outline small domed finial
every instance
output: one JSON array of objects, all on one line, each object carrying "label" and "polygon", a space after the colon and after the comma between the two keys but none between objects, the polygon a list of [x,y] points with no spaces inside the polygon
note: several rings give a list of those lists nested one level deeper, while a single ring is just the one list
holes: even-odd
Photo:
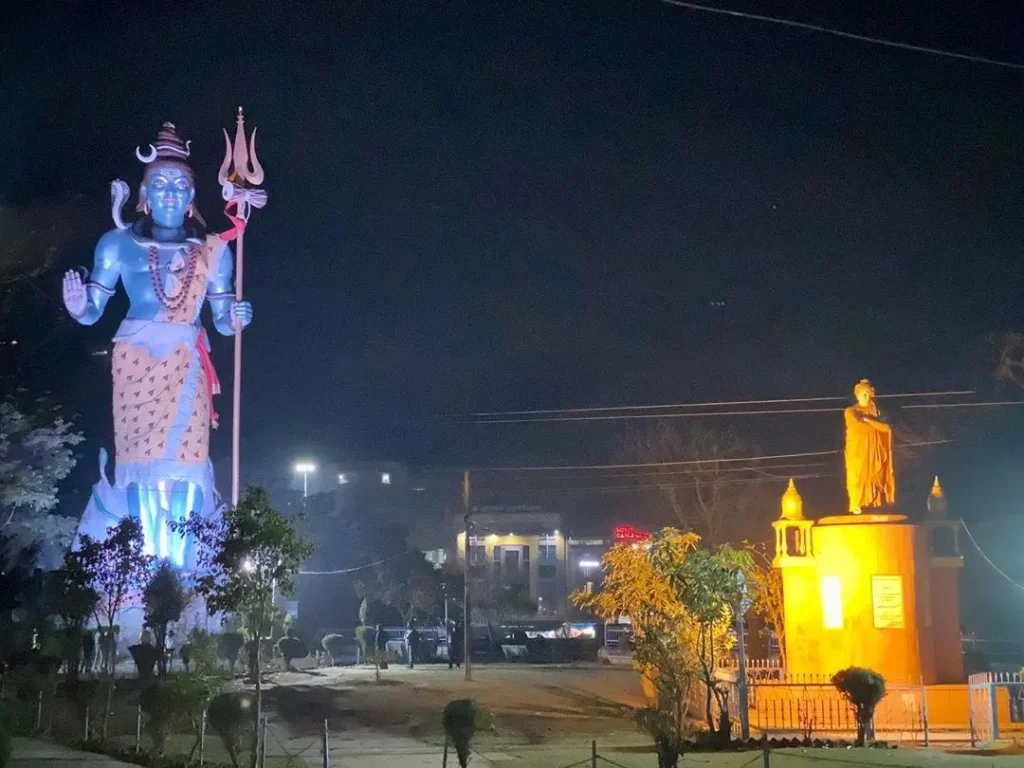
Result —
[{"label": "small domed finial", "polygon": [[781,520],[803,520],[803,503],[802,498],[795,486],[794,480],[791,477],[787,488],[782,496],[781,505]]},{"label": "small domed finial", "polygon": [[948,510],[948,505],[941,486],[938,475],[936,475],[927,502],[927,508],[929,517],[936,518],[944,518]]}]

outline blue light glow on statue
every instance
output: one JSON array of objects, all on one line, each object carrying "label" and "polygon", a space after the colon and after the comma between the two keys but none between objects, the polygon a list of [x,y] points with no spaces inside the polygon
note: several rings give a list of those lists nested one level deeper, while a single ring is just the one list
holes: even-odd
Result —
[{"label": "blue light glow on statue", "polygon": [[85,281],[76,270],[65,273],[62,293],[68,313],[79,323],[90,326],[101,317],[120,280],[131,304],[114,338],[112,364],[115,441],[115,478],[112,486],[105,475],[106,451],[101,451],[99,479],[77,532],[102,539],[107,528],[128,514],[142,522],[147,553],[189,569],[195,564],[191,545],[166,524],[195,514],[214,515],[220,505],[208,452],[210,428],[218,425],[212,397],[220,391],[200,313],[206,300],[211,306],[215,329],[224,336],[252,322],[251,304],[234,300],[232,254],[222,236],[205,233],[205,223],[195,207],[194,174],[189,165],[190,143],[181,141],[173,124],[165,122],[154,145],[135,154],[146,166],[136,209],[144,216],[127,226],[120,214],[129,193],[125,182],[112,182],[112,214],[116,227],[102,236],[95,249],[95,265]]}]

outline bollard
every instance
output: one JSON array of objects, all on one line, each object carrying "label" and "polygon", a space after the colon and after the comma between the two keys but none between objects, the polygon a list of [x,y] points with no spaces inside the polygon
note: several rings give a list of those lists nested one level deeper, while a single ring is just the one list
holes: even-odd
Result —
[{"label": "bollard", "polygon": [[597,751],[596,740],[592,740],[591,748],[591,768],[597,768],[597,764],[598,758]]},{"label": "bollard", "polygon": [[328,720],[324,720],[322,739],[323,737],[323,744],[322,749],[323,753],[322,768],[330,768],[329,749]]},{"label": "bollard", "polygon": [[90,708],[88,703],[85,708],[84,717],[84,741],[88,742],[90,738]]},{"label": "bollard", "polygon": [[199,758],[198,758],[200,767],[204,765],[205,743],[205,739],[207,720],[207,713],[205,709],[202,713],[201,718],[199,740]]},{"label": "bollard", "polygon": [[142,720],[143,717],[141,705],[137,708],[137,717],[135,737],[135,751],[137,755],[141,750],[141,742]]},{"label": "bollard", "polygon": [[41,689],[38,693],[35,729],[38,732],[42,730],[42,721],[43,699],[43,693]]}]

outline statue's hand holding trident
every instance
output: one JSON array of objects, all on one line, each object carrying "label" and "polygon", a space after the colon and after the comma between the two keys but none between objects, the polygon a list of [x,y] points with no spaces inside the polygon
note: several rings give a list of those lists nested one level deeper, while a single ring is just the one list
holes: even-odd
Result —
[{"label": "statue's hand holding trident", "polygon": [[[236,239],[235,259],[235,304],[243,307],[243,264],[244,232],[253,208],[262,209],[268,200],[264,190],[246,186],[262,184],[265,172],[257,159],[255,141],[256,130],[254,128],[247,148],[242,107],[238,107],[234,145],[225,129],[225,155],[218,174],[218,181],[222,186],[222,196],[226,203],[224,211],[233,226],[220,236],[226,240]],[[241,324],[236,322],[235,331],[233,393],[231,504],[236,507],[239,499],[240,437],[241,345]]]}]

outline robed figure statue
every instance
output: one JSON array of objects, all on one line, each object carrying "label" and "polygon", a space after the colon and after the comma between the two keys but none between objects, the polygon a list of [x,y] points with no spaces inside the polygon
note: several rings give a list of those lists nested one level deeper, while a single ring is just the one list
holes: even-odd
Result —
[{"label": "robed figure statue", "polygon": [[862,379],[854,388],[856,403],[845,409],[844,416],[846,431],[845,456],[846,481],[850,513],[860,514],[863,509],[893,504],[895,500],[895,482],[892,453],[892,429],[879,410],[875,401],[875,390],[867,379]]},{"label": "robed figure statue", "polygon": [[136,155],[145,167],[137,208],[142,217],[128,225],[120,217],[129,189],[121,180],[112,183],[112,215],[115,226],[97,242],[94,267],[85,277],[73,269],[64,276],[63,297],[68,312],[80,325],[92,325],[100,318],[120,282],[129,298],[129,309],[116,334],[111,357],[116,480],[111,485],[106,474],[106,451],[101,451],[100,476],[77,532],[104,539],[106,528],[128,515],[139,520],[143,530],[145,553],[180,567],[194,567],[194,551],[188,539],[170,529],[170,524],[197,514],[206,517],[217,513],[220,503],[208,454],[210,429],[218,423],[213,401],[220,387],[210,356],[210,346],[200,314],[205,304],[211,307],[214,328],[225,337],[250,324],[253,316],[251,304],[234,300],[233,255],[221,235],[208,233],[194,203],[195,183],[190,161],[190,143],[181,140],[173,123],[165,123],[147,154],[136,148]]}]

